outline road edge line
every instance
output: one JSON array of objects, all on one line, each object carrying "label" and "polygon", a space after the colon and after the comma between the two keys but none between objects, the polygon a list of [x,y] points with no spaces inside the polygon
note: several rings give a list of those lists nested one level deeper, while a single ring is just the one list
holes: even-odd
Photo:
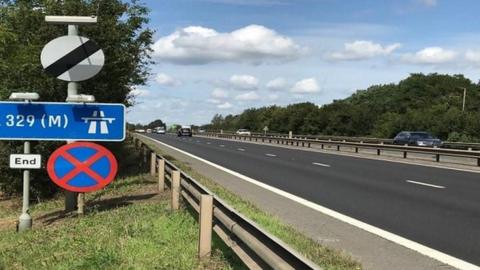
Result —
[{"label": "road edge line", "polygon": [[190,157],[198,160],[250,183],[258,186],[310,208],[326,215],[356,227],[371,233],[424,255],[451,266],[459,269],[472,270],[480,270],[480,266],[475,265],[429,247],[395,234],[379,228],[356,219],[340,213],[336,211],[317,204],[300,197],[277,188],[266,184],[254,179],[197,156],[175,147],[154,139],[147,136],[140,135],[150,140],[170,148]]}]

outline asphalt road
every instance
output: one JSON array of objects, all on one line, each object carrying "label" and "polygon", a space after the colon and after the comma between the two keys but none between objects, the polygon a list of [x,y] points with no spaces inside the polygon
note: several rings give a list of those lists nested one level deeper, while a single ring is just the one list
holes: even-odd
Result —
[{"label": "asphalt road", "polygon": [[273,146],[195,137],[184,137],[180,138],[170,135],[147,134],[155,139],[270,185],[359,220],[474,264],[480,265],[480,174],[468,172],[391,162],[283,148]]}]

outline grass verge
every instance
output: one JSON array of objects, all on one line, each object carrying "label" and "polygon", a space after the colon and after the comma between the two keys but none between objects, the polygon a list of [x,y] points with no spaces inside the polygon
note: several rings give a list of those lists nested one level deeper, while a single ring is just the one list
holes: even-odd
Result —
[{"label": "grass verge", "polygon": [[[170,210],[168,193],[157,194],[156,180],[147,175],[142,174],[118,179],[101,191],[86,194],[86,215],[80,218],[73,215],[65,215],[63,211],[63,197],[36,204],[32,207],[31,212],[34,222],[33,230],[22,233],[16,233],[14,224],[1,225],[3,221],[17,218],[19,209],[11,202],[13,209],[0,209],[0,269],[186,269],[245,269],[242,263],[220,239],[214,237],[212,245],[212,258],[208,261],[200,261],[197,257],[198,233],[198,223],[195,216],[185,209],[173,212]],[[138,162],[138,157],[132,157]]]},{"label": "grass verge", "polygon": [[361,264],[353,259],[347,254],[321,245],[303,234],[291,226],[284,223],[277,217],[261,210],[250,202],[241,198],[232,192],[226,189],[212,180],[198,173],[185,163],[178,160],[171,156],[167,155],[153,142],[149,140],[143,140],[143,142],[173,163],[179,168],[194,178],[238,211],[246,216],[258,224],[267,231],[277,237],[320,266],[325,269],[345,270],[358,269],[362,269]]}]

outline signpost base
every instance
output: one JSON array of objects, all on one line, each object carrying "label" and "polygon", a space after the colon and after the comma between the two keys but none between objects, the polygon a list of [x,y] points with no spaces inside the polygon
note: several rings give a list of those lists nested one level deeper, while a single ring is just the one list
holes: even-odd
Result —
[{"label": "signpost base", "polygon": [[21,232],[29,230],[32,228],[32,220],[31,216],[27,213],[22,213],[20,217],[19,218],[18,228],[18,232]]},{"label": "signpost base", "polygon": [[74,192],[69,191],[65,191],[65,212],[72,212],[76,210],[77,204],[77,194]]}]

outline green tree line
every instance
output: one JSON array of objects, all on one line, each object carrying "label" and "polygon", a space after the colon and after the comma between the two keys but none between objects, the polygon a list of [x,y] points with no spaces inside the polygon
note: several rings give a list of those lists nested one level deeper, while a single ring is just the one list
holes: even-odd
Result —
[{"label": "green tree line", "polygon": [[[211,130],[235,130],[241,128],[246,128],[256,132],[262,132],[266,125],[270,132],[286,133],[291,130],[296,134],[351,136],[366,136],[384,138],[391,138],[403,130],[417,130],[428,131],[444,140],[470,142],[480,142],[480,85],[473,82],[461,75],[445,75],[435,73],[431,74],[413,74],[396,84],[375,85],[363,90],[359,90],[346,99],[336,100],[329,104],[320,106],[308,102],[289,105],[285,107],[275,106],[248,109],[237,115],[215,115],[210,123],[204,127]],[[463,88],[467,89],[465,109],[462,112]]]},{"label": "green tree line", "polygon": [[[67,93],[67,83],[51,77],[44,73],[40,61],[41,50],[48,42],[67,33],[67,25],[50,25],[45,22],[45,15],[82,16],[98,15],[98,23],[93,25],[83,25],[79,27],[79,34],[95,41],[105,53],[105,64],[101,72],[93,78],[80,83],[79,92],[95,96],[97,102],[108,103],[122,103],[129,107],[135,102],[130,94],[133,86],[144,84],[149,76],[149,66],[151,62],[149,55],[153,32],[146,25],[148,21],[148,9],[137,0],[86,0],[64,1],[40,0],[0,0],[0,100],[7,100],[11,92],[39,92],[41,101],[65,101]],[[9,169],[8,159],[9,153],[23,153],[22,141],[1,141],[0,149],[0,191],[9,194],[17,192],[22,188],[22,171]],[[53,195],[58,189],[49,179],[45,170],[37,170],[32,173],[32,198],[39,198]],[[32,142],[32,153],[41,153],[44,164],[52,151],[65,142]],[[107,146],[112,150],[121,150],[121,143],[111,143]]]}]

